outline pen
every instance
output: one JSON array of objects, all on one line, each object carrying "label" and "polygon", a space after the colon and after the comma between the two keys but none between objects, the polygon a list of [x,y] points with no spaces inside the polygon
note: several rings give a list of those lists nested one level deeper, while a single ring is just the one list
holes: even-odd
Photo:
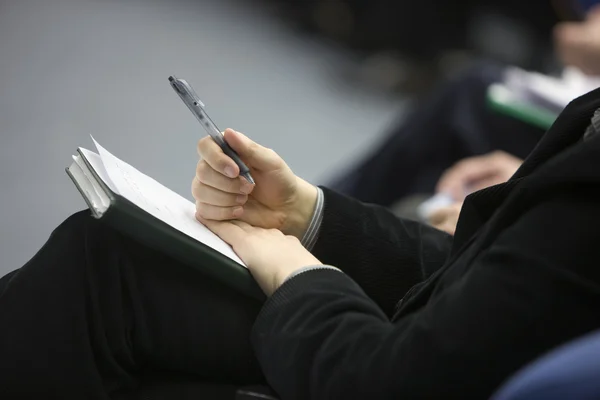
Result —
[{"label": "pen", "polygon": [[241,159],[238,154],[234,151],[224,139],[221,132],[210,118],[204,109],[205,105],[201,101],[189,83],[185,80],[170,76],[169,79],[170,84],[207,132],[212,138],[221,148],[226,155],[233,159],[240,169],[240,175],[246,179],[251,184],[255,183],[250,173],[250,170]]}]

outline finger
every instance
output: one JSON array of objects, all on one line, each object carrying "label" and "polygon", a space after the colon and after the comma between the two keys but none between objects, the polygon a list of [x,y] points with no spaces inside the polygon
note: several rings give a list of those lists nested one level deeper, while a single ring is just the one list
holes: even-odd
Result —
[{"label": "finger", "polygon": [[439,209],[438,209],[431,213],[428,219],[430,224],[436,226],[434,225],[439,225],[445,222],[451,215],[453,211],[452,211],[451,207],[444,207]]},{"label": "finger", "polygon": [[192,193],[195,200],[199,202],[222,207],[241,205],[245,204],[248,198],[247,194],[235,193],[228,193],[214,188],[197,181],[197,183],[192,186]]},{"label": "finger", "polygon": [[224,138],[234,151],[235,150],[241,158],[251,166],[257,169],[274,169],[279,167],[283,164],[283,160],[272,150],[264,147],[258,144],[239,132],[235,131],[232,129],[226,129],[224,132]]},{"label": "finger", "polygon": [[234,178],[230,178],[218,172],[204,160],[201,160],[198,164],[196,170],[196,177],[199,183],[209,186],[227,193],[248,194],[252,192],[254,185],[250,184],[246,179],[240,177]]},{"label": "finger", "polygon": [[214,170],[231,178],[236,178],[239,174],[239,168],[235,162],[231,158],[224,154],[220,146],[209,136],[207,136],[199,141],[197,147],[198,153],[204,161],[205,160]]},{"label": "finger", "polygon": [[235,219],[240,217],[243,215],[244,211],[243,207],[239,206],[227,207],[222,207],[204,203],[200,202],[196,202],[196,218],[199,220],[206,220],[225,221]]},{"label": "finger", "polygon": [[452,199],[459,201],[463,199],[466,195],[465,187],[458,177],[452,176],[443,175],[436,187],[436,193],[444,193],[452,197]]},{"label": "finger", "polygon": [[447,170],[439,181],[437,187],[437,192],[447,192],[452,194],[454,198],[459,199],[463,197],[470,182],[485,178],[494,173],[496,167],[492,160],[490,155],[478,156],[465,159],[459,162],[454,166]]},{"label": "finger", "polygon": [[452,235],[454,235],[456,228],[458,220],[458,214],[446,214],[442,220],[429,223],[436,229],[444,231]]},{"label": "finger", "polygon": [[243,231],[240,227],[232,223],[201,219],[200,222],[202,223],[210,230],[218,236],[224,241],[234,247],[246,239],[247,233]]},{"label": "finger", "polygon": [[454,199],[458,201],[462,200],[468,192],[468,183],[477,176],[477,172],[473,170],[476,166],[469,164],[465,164],[461,165],[457,165],[446,172],[440,179],[435,190],[440,193],[447,193]]},{"label": "finger", "polygon": [[441,224],[433,227],[435,227],[437,229],[445,232],[451,235],[455,235],[456,225],[448,222],[445,222]]},{"label": "finger", "polygon": [[506,182],[505,178],[499,175],[495,175],[488,178],[482,179],[475,182],[472,182],[469,189],[473,192],[485,189],[492,186],[500,184]]}]

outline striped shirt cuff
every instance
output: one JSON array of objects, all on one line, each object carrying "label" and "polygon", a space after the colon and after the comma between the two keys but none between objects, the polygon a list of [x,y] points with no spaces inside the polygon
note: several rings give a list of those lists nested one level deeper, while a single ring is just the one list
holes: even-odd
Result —
[{"label": "striped shirt cuff", "polygon": [[327,265],[316,265],[314,266],[309,266],[301,268],[295,271],[287,277],[283,283],[285,283],[295,277],[306,272],[312,271],[315,270],[320,270],[327,269],[342,272],[341,270],[335,267]]},{"label": "striped shirt cuff", "polygon": [[312,251],[317,241],[321,225],[323,219],[324,203],[324,196],[323,192],[321,188],[317,187],[317,199],[315,207],[312,218],[308,227],[301,241],[301,243],[307,250]]}]

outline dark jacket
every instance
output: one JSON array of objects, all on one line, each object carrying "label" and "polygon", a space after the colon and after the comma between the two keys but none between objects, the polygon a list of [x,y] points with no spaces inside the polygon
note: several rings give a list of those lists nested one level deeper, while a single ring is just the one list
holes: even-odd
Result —
[{"label": "dark jacket", "polygon": [[345,271],[320,270],[304,273],[288,281],[267,301],[254,327],[252,342],[268,382],[285,399],[401,399],[424,398],[486,398],[517,369],[553,347],[600,327],[600,220],[600,136],[582,142],[582,136],[600,102],[600,89],[572,102],[510,181],[473,194],[466,199],[454,238],[413,221],[397,219],[384,208],[362,204],[325,189],[325,212],[320,236],[313,253],[324,263],[336,266]]}]

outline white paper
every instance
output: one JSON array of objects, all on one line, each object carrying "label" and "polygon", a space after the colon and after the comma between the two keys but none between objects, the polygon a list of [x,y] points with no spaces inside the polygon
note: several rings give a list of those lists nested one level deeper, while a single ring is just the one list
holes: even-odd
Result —
[{"label": "white paper", "polygon": [[600,77],[584,75],[580,70],[573,67],[568,67],[563,70],[562,76],[558,78],[534,72],[526,71],[516,67],[506,68],[504,80],[505,85],[511,90],[523,96],[537,98],[543,100],[556,106],[560,109],[564,108],[569,102],[599,87],[600,87]]},{"label": "white paper", "polygon": [[99,174],[104,181],[108,177],[116,192],[150,214],[187,235],[209,246],[242,265],[245,266],[241,259],[237,256],[230,246],[195,219],[195,204],[186,199],[114,156],[100,145],[96,140],[92,138],[101,158],[106,175]]},{"label": "white paper", "polygon": [[422,221],[428,221],[432,214],[438,210],[452,205],[455,201],[450,195],[443,193],[438,193],[421,203],[417,208],[417,213]]},{"label": "white paper", "polygon": [[[109,177],[107,172],[101,159],[99,155],[89,150],[83,148],[79,148],[79,150],[85,158],[91,167],[102,180],[108,187],[112,191],[117,194],[121,194],[118,189]],[[92,139],[96,145],[96,142],[92,136]]]}]

